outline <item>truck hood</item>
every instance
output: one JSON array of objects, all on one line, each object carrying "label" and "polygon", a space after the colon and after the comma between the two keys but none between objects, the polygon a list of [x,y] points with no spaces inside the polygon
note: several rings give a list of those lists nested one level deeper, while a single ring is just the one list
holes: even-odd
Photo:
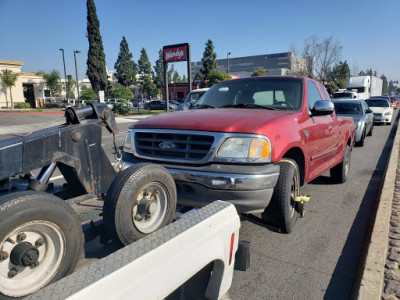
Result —
[{"label": "truck hood", "polygon": [[165,113],[142,120],[130,126],[131,129],[165,129],[190,130],[220,132],[251,133],[254,133],[258,126],[268,121],[289,113],[288,111],[280,111],[252,109],[202,109],[200,110],[193,110]]},{"label": "truck hood", "polygon": [[388,107],[370,107],[370,108],[373,112],[374,113],[384,113],[390,111],[392,111],[392,109]]}]

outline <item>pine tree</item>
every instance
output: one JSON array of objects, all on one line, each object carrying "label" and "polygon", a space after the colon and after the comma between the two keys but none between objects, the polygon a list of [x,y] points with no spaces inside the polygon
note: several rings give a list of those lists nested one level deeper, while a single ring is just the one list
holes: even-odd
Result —
[{"label": "pine tree", "polygon": [[212,41],[209,39],[206,44],[205,51],[204,51],[202,60],[203,66],[200,72],[203,76],[203,80],[208,80],[210,75],[213,70],[217,69],[217,64],[216,59],[217,55],[214,51],[214,47]]},{"label": "pine tree", "polygon": [[136,76],[138,71],[136,63],[132,59],[133,55],[129,51],[129,47],[124,35],[120,44],[120,51],[116,62],[114,66],[116,70],[115,76],[118,80],[118,83],[122,84],[125,87],[136,84]]},{"label": "pine tree", "polygon": [[145,49],[143,48],[142,47],[141,54],[140,58],[138,62],[138,63],[140,78],[140,86],[143,94],[147,99],[156,93],[156,87],[153,81],[152,75],[151,64],[148,58],[148,56]]},{"label": "pine tree", "polygon": [[102,40],[100,33],[100,25],[99,21],[97,17],[96,8],[93,0],[87,0],[87,35],[89,43],[88,57],[87,62],[87,75],[91,83],[93,89],[97,95],[100,90],[104,90],[107,86],[107,78],[105,58],[104,50]]},{"label": "pine tree", "polygon": [[159,58],[156,62],[155,66],[153,67],[154,69],[155,75],[154,82],[156,86],[160,91],[163,86],[164,86],[164,67],[163,52],[161,48],[159,51]]}]

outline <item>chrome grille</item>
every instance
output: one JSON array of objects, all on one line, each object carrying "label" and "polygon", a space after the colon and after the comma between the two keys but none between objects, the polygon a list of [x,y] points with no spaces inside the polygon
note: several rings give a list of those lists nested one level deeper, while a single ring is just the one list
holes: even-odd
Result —
[{"label": "chrome grille", "polygon": [[[137,153],[142,156],[160,159],[166,159],[190,161],[195,161],[204,159],[209,152],[214,141],[214,136],[208,135],[186,134],[158,132],[135,132],[135,148]],[[169,145],[163,149],[159,146]]]},{"label": "chrome grille", "polygon": [[373,115],[378,117],[382,116],[382,113],[373,113]]}]

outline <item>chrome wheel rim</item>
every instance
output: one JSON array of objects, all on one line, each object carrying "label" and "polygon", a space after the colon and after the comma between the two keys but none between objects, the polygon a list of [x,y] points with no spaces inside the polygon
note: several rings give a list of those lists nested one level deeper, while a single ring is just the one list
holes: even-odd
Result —
[{"label": "chrome wheel rim", "polygon": [[[35,292],[49,283],[58,271],[65,253],[66,245],[65,237],[61,229],[55,224],[51,222],[42,220],[36,220],[21,225],[11,231],[0,242],[0,252],[6,254],[0,262],[0,292],[5,295],[11,297],[22,297]],[[39,254],[34,263],[28,265],[24,265],[20,263],[15,263],[15,254],[21,252],[19,249],[24,245],[28,245],[33,252]],[[24,257],[30,257],[30,253],[24,252]]]},{"label": "chrome wheel rim", "polygon": [[139,231],[146,234],[153,232],[158,229],[164,220],[167,211],[168,201],[168,195],[166,187],[162,184],[158,182],[151,182],[143,187],[135,200],[135,204],[132,210],[132,219],[135,226]]}]

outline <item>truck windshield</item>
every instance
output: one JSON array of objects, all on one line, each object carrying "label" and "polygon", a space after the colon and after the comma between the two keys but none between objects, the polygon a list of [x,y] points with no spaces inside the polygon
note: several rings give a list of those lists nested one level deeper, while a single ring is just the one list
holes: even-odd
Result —
[{"label": "truck windshield", "polygon": [[357,103],[340,103],[336,102],[335,104],[334,102],[335,110],[336,114],[350,114],[361,115],[363,114],[361,105]]},{"label": "truck windshield", "polygon": [[333,95],[333,98],[351,99],[352,99],[353,95],[352,93],[342,92],[338,93],[334,93]]},{"label": "truck windshield", "polygon": [[389,104],[387,100],[372,99],[368,99],[364,101],[368,104],[369,107],[389,107]]},{"label": "truck windshield", "polygon": [[254,78],[248,79],[240,79],[223,82],[214,86],[193,105],[192,109],[196,109],[208,107],[221,108],[261,109],[276,110],[299,110],[302,103],[302,80],[297,78],[262,77],[258,78]]}]

